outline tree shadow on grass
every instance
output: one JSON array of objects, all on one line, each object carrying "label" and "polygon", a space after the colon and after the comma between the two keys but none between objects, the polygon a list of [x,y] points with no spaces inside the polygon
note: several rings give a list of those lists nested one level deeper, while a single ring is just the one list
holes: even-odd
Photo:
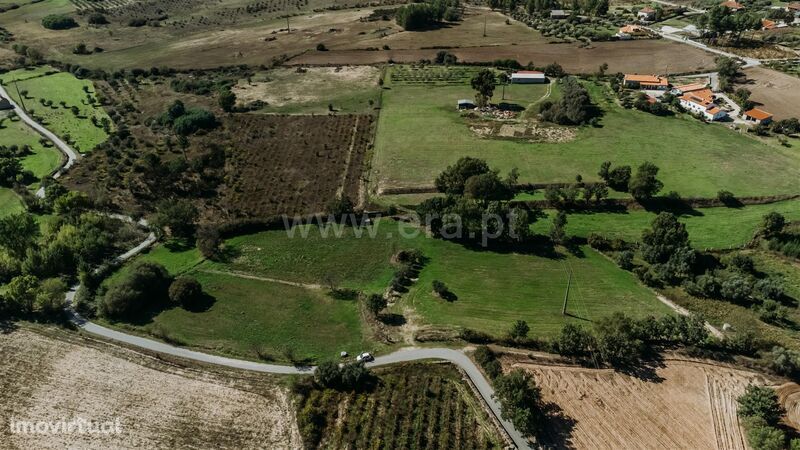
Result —
[{"label": "tree shadow on grass", "polygon": [[19,328],[16,322],[6,319],[2,319],[4,320],[0,320],[0,334],[9,334],[15,331]]},{"label": "tree shadow on grass", "polygon": [[211,295],[204,292],[199,299],[192,304],[183,307],[186,311],[194,313],[206,312],[215,304],[216,298]]},{"label": "tree shadow on grass", "polygon": [[646,211],[655,213],[668,212],[680,217],[693,216],[699,217],[704,215],[702,212],[694,208],[686,201],[680,198],[662,197],[656,197],[648,200],[640,200],[639,203]]}]

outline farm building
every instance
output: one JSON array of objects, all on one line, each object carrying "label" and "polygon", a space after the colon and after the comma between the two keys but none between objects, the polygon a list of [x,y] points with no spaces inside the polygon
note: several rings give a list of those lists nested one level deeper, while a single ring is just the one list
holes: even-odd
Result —
[{"label": "farm building", "polygon": [[728,0],[721,3],[720,2],[720,6],[723,6],[733,11],[739,11],[745,9],[744,5],[741,4],[736,1],[732,0]]},{"label": "farm building", "polygon": [[635,36],[647,36],[648,34],[647,29],[639,25],[632,24],[626,25],[620,28],[617,34],[620,38],[622,35]]},{"label": "farm building", "polygon": [[536,71],[519,71],[511,74],[511,83],[516,84],[528,84],[545,83],[547,80],[544,72]]},{"label": "farm building", "polygon": [[0,110],[4,110],[13,109],[13,107],[8,99],[4,98],[5,97],[0,97]]},{"label": "farm building", "polygon": [[649,7],[645,7],[640,10],[637,14],[637,18],[641,21],[651,21],[655,20],[656,12],[653,8]]},{"label": "farm building", "polygon": [[623,84],[626,88],[650,90],[667,90],[669,86],[668,78],[651,75],[625,74]]},{"label": "farm building", "polygon": [[772,114],[765,111],[757,108],[753,108],[743,113],[743,117],[745,121],[750,122],[757,124],[767,124],[771,122],[773,118]]},{"label": "farm building", "polygon": [[569,14],[568,12],[564,10],[560,10],[556,9],[551,11],[550,16],[551,19],[564,19],[568,18]]},{"label": "farm building", "polygon": [[721,119],[727,117],[727,113],[717,106],[714,102],[714,97],[713,92],[709,89],[695,91],[682,95],[679,99],[681,106],[687,110],[693,113],[702,115],[706,119],[710,121],[716,121]]},{"label": "farm building", "polygon": [[457,109],[459,110],[470,109],[474,109],[476,105],[475,105],[473,101],[468,99],[461,99],[457,101]]}]

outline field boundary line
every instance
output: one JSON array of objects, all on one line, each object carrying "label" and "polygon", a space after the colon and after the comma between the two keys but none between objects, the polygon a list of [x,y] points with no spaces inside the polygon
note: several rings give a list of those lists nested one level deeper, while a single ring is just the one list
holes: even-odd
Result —
[{"label": "field boundary line", "polygon": [[212,269],[197,269],[198,272],[213,274],[225,275],[240,278],[281,284],[315,290],[322,290],[324,286],[317,284],[305,283],[279,279],[267,277],[263,277],[235,271],[227,271]]}]

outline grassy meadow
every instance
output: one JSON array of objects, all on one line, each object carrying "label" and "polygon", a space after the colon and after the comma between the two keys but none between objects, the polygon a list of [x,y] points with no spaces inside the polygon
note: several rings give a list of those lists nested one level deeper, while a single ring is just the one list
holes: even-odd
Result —
[{"label": "grassy meadow", "polygon": [[[285,231],[268,231],[229,239],[225,245],[230,258],[225,262],[202,261],[196,249],[169,249],[163,245],[140,258],[163,263],[172,273],[184,273],[197,277],[216,300],[206,312],[196,313],[173,309],[162,312],[149,323],[140,325],[140,331],[167,330],[169,336],[192,346],[242,354],[260,344],[271,353],[291,342],[300,356],[319,357],[340,349],[355,352],[359,345],[375,349],[363,339],[356,301],[334,300],[326,293],[329,283],[370,293],[384,292],[396,270],[391,257],[402,249],[419,249],[428,259],[418,280],[390,311],[401,314],[412,312],[419,325],[470,328],[501,336],[516,319],[527,320],[535,337],[553,336],[568,321],[587,323],[611,312],[621,311],[637,317],[670,313],[669,309],[657,300],[652,292],[640,285],[631,274],[620,270],[609,260],[587,248],[581,256],[562,254],[551,258],[524,254],[493,252],[426,237],[410,226],[383,219],[375,227],[375,240],[365,235],[358,239],[353,228],[344,228],[341,237],[322,238],[317,227],[307,226],[308,236],[290,238]],[[431,293],[432,280],[443,281],[458,298],[448,303]],[[573,274],[567,317],[561,316],[569,269]]]},{"label": "grassy meadow", "polygon": [[[485,158],[491,166],[505,172],[515,167],[519,169],[521,182],[571,182],[578,173],[587,181],[596,181],[600,164],[606,160],[635,167],[645,161],[651,161],[660,167],[659,178],[665,183],[664,192],[674,190],[685,196],[713,197],[722,188],[741,196],[797,193],[796,179],[800,176],[800,154],[794,150],[765,144],[716,124],[706,124],[687,116],[661,117],[617,106],[607,88],[586,82],[595,102],[605,111],[598,127],[580,127],[574,140],[558,143],[532,143],[520,140],[481,138],[469,130],[467,123],[455,109],[456,99],[473,97],[474,93],[468,84],[451,86],[413,86],[389,83],[383,94],[382,110],[376,138],[373,177],[377,188],[420,186],[430,186],[438,173],[462,156]],[[496,89],[493,101],[498,103],[500,92]]]},{"label": "grassy meadow", "polygon": [[[679,220],[685,223],[693,246],[699,249],[724,249],[741,246],[750,241],[763,216],[770,212],[779,212],[789,220],[800,220],[800,200],[789,200],[770,204],[752,205],[739,208],[731,208],[723,207],[696,209],[684,214],[679,214]],[[643,210],[629,210],[621,212],[577,212],[568,214],[567,234],[586,238],[590,233],[595,232],[611,238],[619,238],[634,242],[641,238],[642,231],[650,226],[657,213]],[[533,227],[535,232],[545,234],[549,231],[551,218],[555,215],[553,211],[547,211],[547,217],[536,222]]]},{"label": "grassy meadow", "polygon": [[19,145],[17,146],[29,145],[33,153],[21,159],[24,170],[29,170],[38,178],[42,178],[46,176],[56,169],[59,165],[61,160],[61,154],[58,149],[51,145],[44,147],[39,141],[41,136],[19,119],[12,121],[8,119],[0,121],[0,142],[4,145]]},{"label": "grassy meadow", "polygon": [[19,197],[12,189],[6,188],[0,188],[0,217],[3,217],[21,212],[25,209],[21,199]]},{"label": "grassy meadow", "polygon": [[[31,76],[27,69],[19,69],[0,76],[9,94],[43,125],[71,144],[75,149],[83,153],[91,151],[94,147],[106,140],[108,136],[102,127],[92,124],[91,117],[95,117],[98,121],[108,117],[104,109],[98,104],[90,104],[88,98],[96,99],[93,85],[90,80],[81,80],[68,73],[62,72],[47,74],[40,69],[38,76]],[[52,106],[46,106],[41,103],[42,99],[52,102]],[[78,108],[78,115],[74,114],[70,109],[74,106]],[[20,95],[26,91],[27,95]],[[60,105],[63,100],[65,106]]]}]

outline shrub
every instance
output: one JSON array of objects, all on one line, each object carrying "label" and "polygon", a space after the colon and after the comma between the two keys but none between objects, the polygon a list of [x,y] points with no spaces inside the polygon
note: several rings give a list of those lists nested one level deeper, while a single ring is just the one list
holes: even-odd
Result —
[{"label": "shrub", "polygon": [[78,26],[77,22],[71,17],[66,15],[60,14],[51,14],[53,15],[48,15],[42,18],[41,22],[44,27],[48,29],[55,30],[61,30],[73,28]]},{"label": "shrub", "polygon": [[630,250],[624,250],[616,255],[615,260],[619,267],[623,269],[629,271],[633,269],[634,265],[634,253]]},{"label": "shrub", "polygon": [[762,420],[771,426],[777,425],[781,417],[785,412],[779,402],[777,395],[774,390],[768,387],[763,387],[752,385],[748,385],[744,394],[737,399],[739,407],[738,412],[739,416],[745,418],[757,418]]},{"label": "shrub", "polygon": [[737,203],[736,199],[733,193],[729,191],[725,190],[721,190],[717,193],[717,197],[724,205],[733,205]]},{"label": "shrub", "polygon": [[557,352],[563,356],[583,356],[587,354],[594,345],[594,337],[580,326],[575,324],[567,324],[562,329],[556,343]]},{"label": "shrub", "polygon": [[523,435],[534,436],[539,429],[544,416],[541,395],[541,391],[536,385],[531,375],[520,369],[515,369],[507,375],[500,375],[494,381],[496,396],[501,404],[501,412],[504,419],[512,422]]},{"label": "shrub", "polygon": [[174,280],[171,284],[168,291],[169,297],[171,302],[182,306],[186,309],[193,309],[202,300],[203,294],[202,285],[194,278],[186,276],[181,276]]},{"label": "shrub", "polygon": [[516,320],[509,331],[509,337],[514,340],[518,340],[526,338],[530,329],[530,328],[526,321],[522,320]]},{"label": "shrub", "polygon": [[102,25],[107,24],[109,23],[105,16],[102,14],[98,12],[94,12],[90,14],[89,15],[87,19],[88,23],[94,25]]},{"label": "shrub", "polygon": [[157,306],[162,303],[166,296],[171,279],[167,271],[162,265],[151,262],[143,261],[137,263],[121,278],[110,286],[99,304],[100,313],[107,317],[115,319],[129,319],[136,314],[150,307]]},{"label": "shrub", "polygon": [[366,301],[366,306],[369,311],[376,317],[387,305],[387,301],[382,295],[378,294],[371,294]]},{"label": "shrub", "polygon": [[186,136],[202,129],[211,129],[217,126],[217,121],[215,115],[209,111],[201,109],[193,109],[185,111],[186,113],[174,120],[173,129],[177,134]]}]

